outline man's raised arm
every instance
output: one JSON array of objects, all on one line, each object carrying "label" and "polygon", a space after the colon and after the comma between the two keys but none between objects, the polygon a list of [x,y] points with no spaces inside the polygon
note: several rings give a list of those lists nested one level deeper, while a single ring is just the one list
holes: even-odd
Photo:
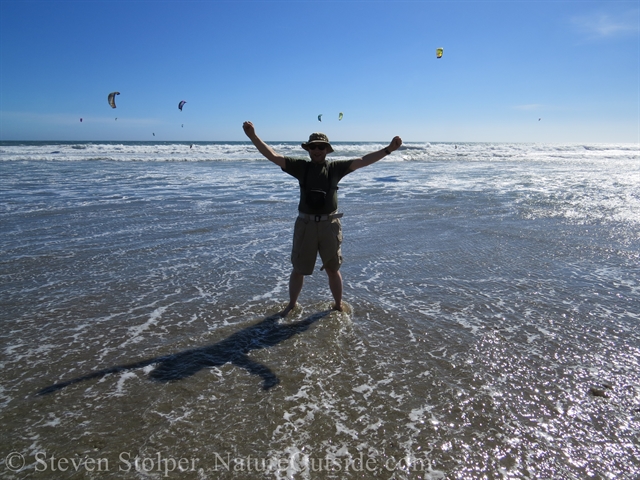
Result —
[{"label": "man's raised arm", "polygon": [[372,164],[380,160],[391,153],[399,148],[402,144],[402,139],[398,136],[393,138],[388,147],[375,152],[370,153],[361,158],[354,160],[353,161],[350,167],[350,171],[354,171],[358,169]]},{"label": "man's raised arm", "polygon": [[262,155],[275,164],[284,169],[285,167],[285,158],[281,155],[277,154],[272,148],[256,135],[254,126],[249,120],[243,123],[243,130],[247,136]]}]

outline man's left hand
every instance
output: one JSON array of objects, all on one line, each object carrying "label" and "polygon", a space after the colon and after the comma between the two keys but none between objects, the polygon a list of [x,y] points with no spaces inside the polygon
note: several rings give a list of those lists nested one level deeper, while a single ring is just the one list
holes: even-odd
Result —
[{"label": "man's left hand", "polygon": [[388,147],[388,150],[392,152],[393,151],[397,150],[402,144],[402,140],[399,136],[395,136],[392,140]]}]

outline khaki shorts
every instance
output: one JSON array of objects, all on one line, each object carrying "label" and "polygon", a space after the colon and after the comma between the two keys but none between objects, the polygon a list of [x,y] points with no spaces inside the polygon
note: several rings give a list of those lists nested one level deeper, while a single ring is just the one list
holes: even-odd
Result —
[{"label": "khaki shorts", "polygon": [[319,252],[324,269],[339,270],[342,262],[341,248],[342,238],[342,230],[340,220],[336,219],[315,222],[313,218],[305,219],[298,218],[295,223],[293,245],[291,259],[295,273],[306,275],[312,275]]}]

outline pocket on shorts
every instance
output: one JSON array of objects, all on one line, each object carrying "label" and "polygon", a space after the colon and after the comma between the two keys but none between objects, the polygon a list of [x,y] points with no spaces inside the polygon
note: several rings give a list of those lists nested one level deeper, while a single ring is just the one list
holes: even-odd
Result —
[{"label": "pocket on shorts", "polygon": [[305,221],[299,218],[295,220],[292,250],[292,261],[296,259],[299,256],[302,249],[303,240],[305,232]]},{"label": "pocket on shorts", "polygon": [[334,219],[331,223],[331,229],[338,242],[338,246],[340,246],[343,240],[343,235],[340,220],[338,219]]},{"label": "pocket on shorts", "polygon": [[332,270],[338,270],[342,263],[342,258],[341,245],[343,238],[341,225],[339,219],[333,219],[326,231],[326,241],[321,252],[324,268]]}]

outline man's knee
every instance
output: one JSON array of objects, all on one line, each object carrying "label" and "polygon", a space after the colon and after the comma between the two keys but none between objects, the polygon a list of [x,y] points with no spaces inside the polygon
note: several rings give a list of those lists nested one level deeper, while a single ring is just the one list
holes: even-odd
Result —
[{"label": "man's knee", "polygon": [[290,276],[291,280],[297,280],[299,281],[304,280],[305,274],[297,271],[294,269],[293,269]]},{"label": "man's knee", "polygon": [[328,276],[330,277],[339,276],[340,274],[340,273],[339,269],[324,268]]}]

